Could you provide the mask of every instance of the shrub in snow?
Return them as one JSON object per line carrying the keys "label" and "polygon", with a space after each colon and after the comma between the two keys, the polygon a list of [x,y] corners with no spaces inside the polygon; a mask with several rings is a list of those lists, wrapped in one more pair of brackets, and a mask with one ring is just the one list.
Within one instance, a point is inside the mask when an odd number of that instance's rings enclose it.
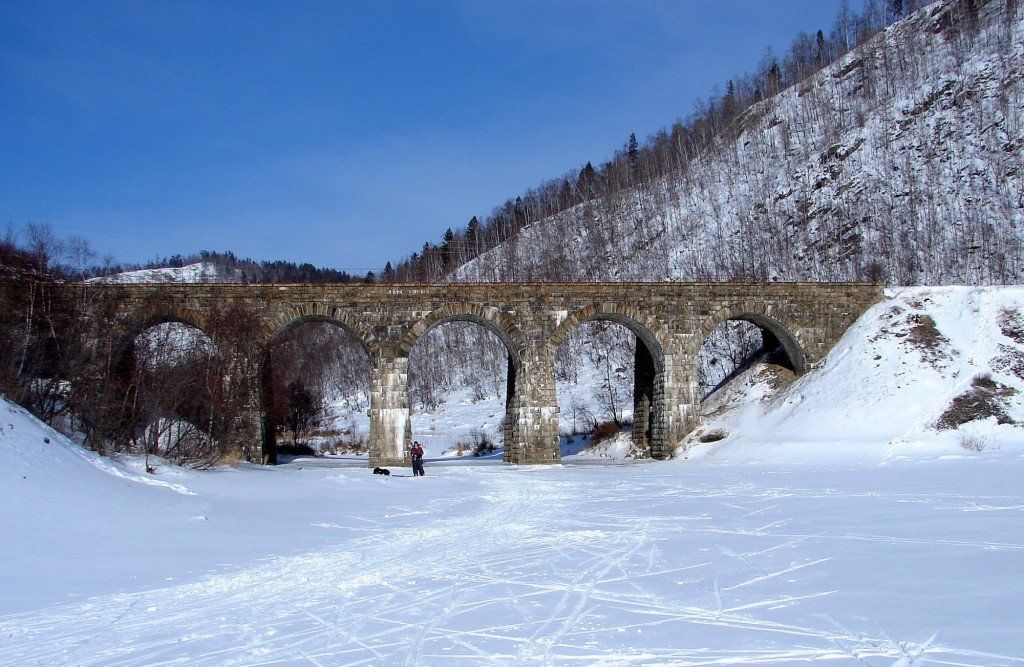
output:
{"label": "shrub in snow", "polygon": [[277,453],[281,455],[300,456],[319,456],[318,451],[310,445],[305,443],[279,443],[277,446]]}
{"label": "shrub in snow", "polygon": [[622,430],[622,426],[614,421],[607,421],[596,425],[590,434],[590,447],[610,439],[614,437]]}
{"label": "shrub in snow", "polygon": [[702,443],[708,443],[717,442],[726,438],[728,434],[724,429],[714,429],[699,436],[698,440]]}
{"label": "shrub in snow", "polygon": [[1002,373],[1024,379],[1024,351],[1016,347],[1007,345],[999,344],[998,347],[999,353],[991,360],[990,364],[993,369]]}
{"label": "shrub in snow", "polygon": [[960,436],[959,444],[962,449],[973,452],[982,452],[988,447],[988,438],[981,434],[969,433],[965,433]]}
{"label": "shrub in snow", "polygon": [[496,447],[485,431],[478,429],[473,432],[472,436],[474,444],[473,449],[473,456],[479,456],[495,452]]}
{"label": "shrub in snow", "polygon": [[1000,312],[999,321],[999,325],[1001,333],[1015,342],[1020,345],[1024,345],[1024,317],[1018,309],[1004,308]]}
{"label": "shrub in snow", "polygon": [[920,351],[923,360],[933,365],[937,365],[949,356],[949,340],[938,330],[935,320],[929,315],[914,314],[907,319],[911,326],[905,340]]}
{"label": "shrub in snow", "polygon": [[939,430],[951,430],[973,421],[995,418],[997,424],[1011,424],[1015,423],[1007,412],[1004,401],[1017,393],[1016,389],[993,380],[990,374],[983,374],[975,377],[969,389],[956,397],[935,423]]}

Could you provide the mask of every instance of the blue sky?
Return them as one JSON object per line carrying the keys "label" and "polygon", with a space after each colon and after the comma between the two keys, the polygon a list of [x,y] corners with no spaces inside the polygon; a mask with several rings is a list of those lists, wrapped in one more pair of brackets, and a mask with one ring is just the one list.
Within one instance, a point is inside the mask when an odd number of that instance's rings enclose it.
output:
{"label": "blue sky", "polygon": [[87,235],[99,251],[130,262],[203,249],[230,249],[240,256],[290,259],[364,272],[406,255],[527,188],[585,162],[605,159],[634,131],[641,138],[693,110],[693,101],[736,73],[754,68],[769,45],[783,51],[796,33],[829,26],[840,0],[685,0],[658,2],[261,2],[5,2],[0,17],[0,222],[49,222],[60,235]]}

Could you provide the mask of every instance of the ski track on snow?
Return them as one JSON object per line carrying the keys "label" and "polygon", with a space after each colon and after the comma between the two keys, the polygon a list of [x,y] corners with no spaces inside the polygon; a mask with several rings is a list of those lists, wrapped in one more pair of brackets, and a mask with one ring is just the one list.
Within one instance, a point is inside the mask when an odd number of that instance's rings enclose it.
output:
{"label": "ski track on snow", "polygon": [[[698,664],[820,660],[830,659],[875,664],[926,659],[939,664],[1023,663],[1024,657],[943,643],[941,631],[918,637],[892,637],[888,630],[864,618],[833,618],[826,602],[839,593],[826,576],[838,542],[847,550],[914,544],[964,551],[994,550],[1020,562],[1021,544],[948,538],[915,539],[845,531],[824,533],[815,525],[802,534],[785,515],[780,499],[840,498],[845,502],[890,503],[893,511],[922,505],[963,512],[1002,497],[970,498],[946,494],[869,494],[790,489],[763,492],[742,484],[713,490],[680,484],[669,494],[657,486],[607,482],[613,477],[586,478],[565,469],[524,473],[509,469],[460,471],[484,479],[489,490],[481,496],[447,498],[456,509],[433,521],[403,516],[354,536],[343,547],[280,558],[190,584],[112,596],[0,618],[0,664],[341,664],[534,663],[593,662]],[[707,549],[668,554],[658,546],[684,536]],[[353,516],[339,519],[341,525],[361,520]],[[703,512],[692,513],[697,499]]]}

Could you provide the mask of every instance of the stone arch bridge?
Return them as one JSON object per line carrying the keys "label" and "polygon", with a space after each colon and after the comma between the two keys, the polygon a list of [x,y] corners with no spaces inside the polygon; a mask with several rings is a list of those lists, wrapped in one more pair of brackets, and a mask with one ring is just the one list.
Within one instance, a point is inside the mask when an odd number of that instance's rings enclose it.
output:
{"label": "stone arch bridge", "polygon": [[[371,359],[370,465],[406,464],[412,437],[407,375],[409,353],[419,338],[435,326],[452,321],[473,321],[499,336],[508,351],[508,384],[505,427],[505,459],[516,464],[553,463],[560,459],[554,365],[555,351],[568,332],[585,321],[604,320],[622,324],[637,336],[634,390],[634,440],[657,458],[667,458],[678,443],[698,425],[697,362],[701,344],[716,326],[728,320],[747,320],[761,327],[767,339],[780,342],[798,375],[824,356],[859,316],[882,297],[881,285],[855,283],[522,283],[258,285],[236,284],[76,284],[92,307],[89,316],[100,320],[101,329],[129,347],[136,334],[158,323],[177,321],[203,330],[214,313],[229,305],[242,306],[255,316],[251,353],[266,356],[273,343],[295,325],[312,320],[332,323],[347,330],[358,339]],[[274,462],[274,430],[265,428],[261,404],[251,405],[250,457]]]}

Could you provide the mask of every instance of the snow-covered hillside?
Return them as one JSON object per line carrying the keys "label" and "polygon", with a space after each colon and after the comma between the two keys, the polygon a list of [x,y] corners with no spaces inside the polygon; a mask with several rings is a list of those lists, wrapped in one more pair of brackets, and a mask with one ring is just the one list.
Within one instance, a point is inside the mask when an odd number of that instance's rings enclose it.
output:
{"label": "snow-covered hillside", "polygon": [[940,0],[894,25],[817,74],[754,107],[737,121],[735,140],[721,138],[677,176],[625,192],[613,200],[595,200],[536,223],[508,241],[458,269],[456,280],[546,279],[673,280],[832,280],[865,277],[901,284],[981,284],[1023,280],[1024,175],[1024,13],[1021,3],[1001,0]]}
{"label": "snow-covered hillside", "polygon": [[236,274],[225,275],[219,271],[215,264],[208,262],[199,262],[179,267],[151,268],[124,272],[105,277],[91,278],[86,282],[115,283],[194,283],[231,282],[239,278]]}
{"label": "snow-covered hillside", "polygon": [[891,289],[888,298],[867,312],[823,361],[789,386],[776,390],[777,378],[766,366],[756,366],[706,403],[704,424],[690,439],[691,444],[712,433],[725,438],[710,444],[696,444],[685,453],[689,457],[703,456],[747,460],[799,457],[873,456],[877,459],[980,448],[1024,448],[1024,287],[982,288],[948,287]]}

